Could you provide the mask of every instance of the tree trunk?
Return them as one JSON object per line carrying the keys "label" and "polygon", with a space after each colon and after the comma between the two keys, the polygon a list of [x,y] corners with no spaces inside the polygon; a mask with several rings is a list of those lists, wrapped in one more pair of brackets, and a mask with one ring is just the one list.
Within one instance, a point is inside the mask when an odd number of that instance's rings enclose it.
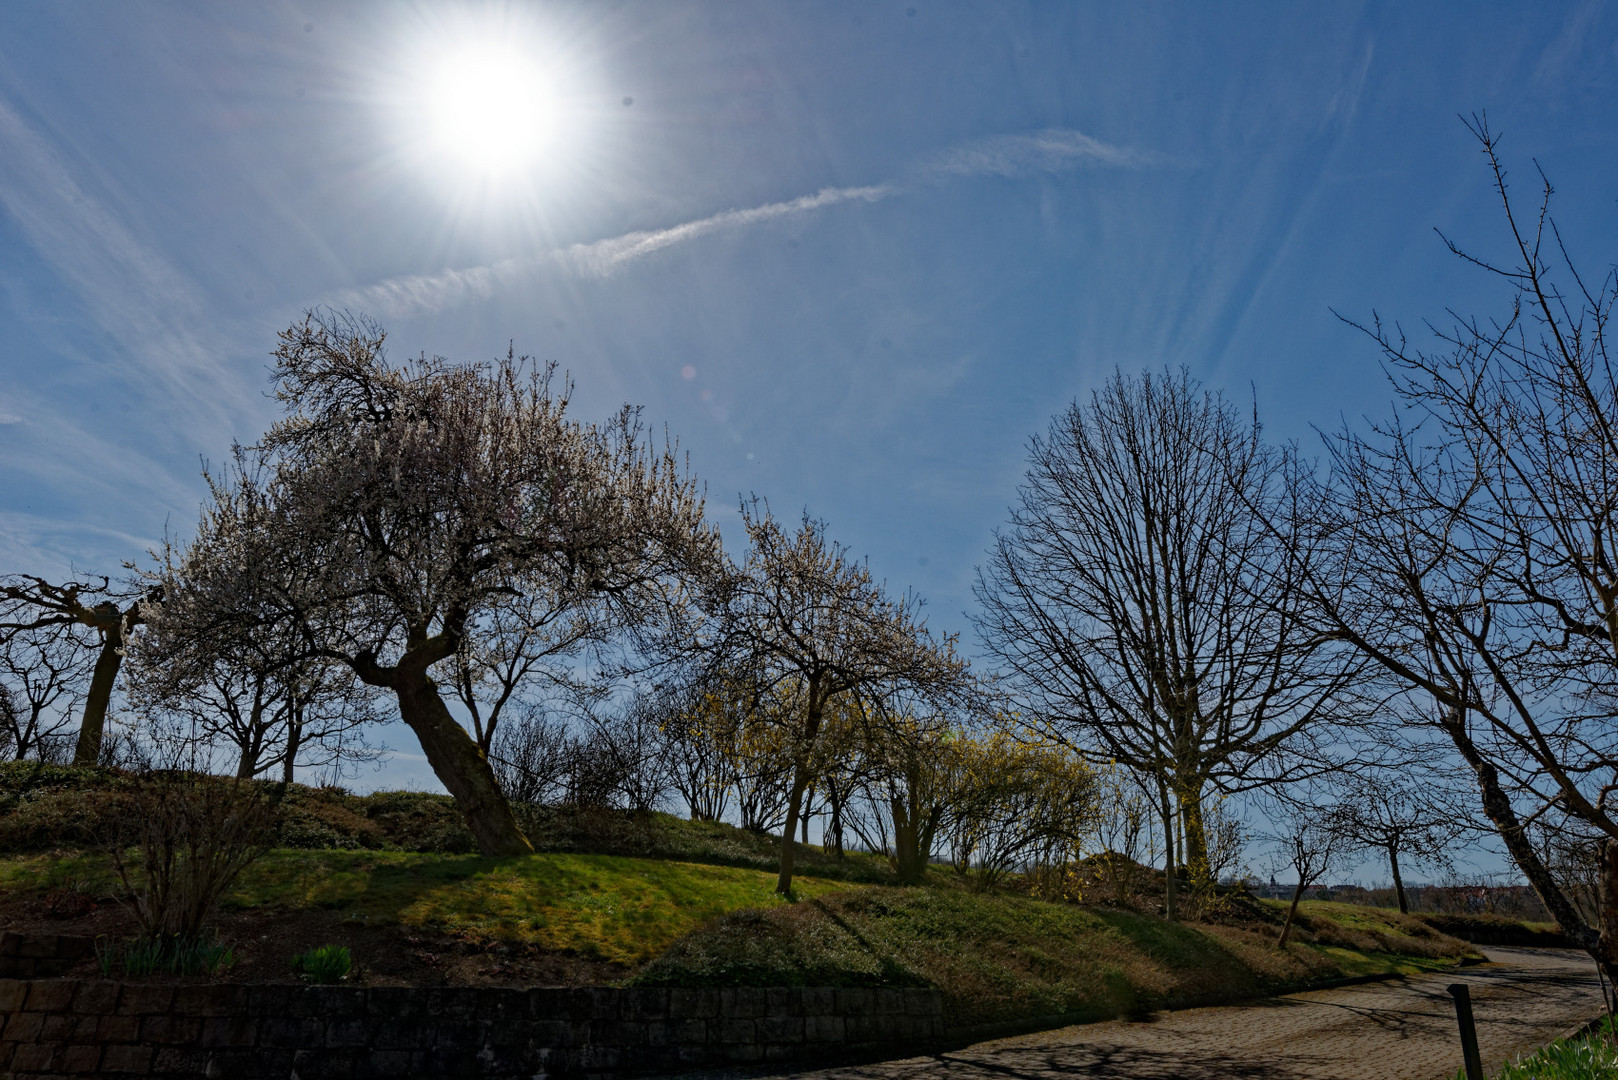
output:
{"label": "tree trunk", "polygon": [[1175,813],[1169,793],[1165,787],[1160,787],[1161,814],[1165,830],[1165,918],[1172,923],[1178,919],[1178,906],[1177,869],[1175,856],[1178,839],[1175,827]]}
{"label": "tree trunk", "polygon": [[84,711],[73,760],[74,766],[94,766],[99,762],[103,743],[105,721],[113,688],[123,659],[123,632],[125,616],[110,605],[103,605],[93,610],[90,618],[81,619],[102,632],[102,647],[94,667],[91,683],[86,697]]}
{"label": "tree trunk", "polygon": [[1183,864],[1187,870],[1190,883],[1194,890],[1210,883],[1211,874],[1201,802],[1202,784],[1200,779],[1192,778],[1183,780],[1177,786],[1177,798],[1179,803],[1183,844]]}
{"label": "tree trunk", "polygon": [[1401,914],[1408,914],[1408,907],[1407,898],[1400,871],[1396,848],[1391,845],[1388,849],[1392,878],[1397,901],[1398,909]]}
{"label": "tree trunk", "polygon": [[781,852],[779,877],[775,892],[782,897],[790,897],[794,862],[794,833],[798,825],[801,802],[810,781],[810,775],[807,769],[799,765],[794,767],[794,777],[788,803],[786,823],[781,835]]}
{"label": "tree trunk", "polygon": [[1284,948],[1287,944],[1299,904],[1308,884],[1304,876],[1300,872],[1298,884],[1294,892],[1278,941],[1278,947]]}
{"label": "tree trunk", "polygon": [[430,767],[454,798],[483,855],[500,856],[532,854],[533,848],[520,829],[511,807],[498,786],[491,767],[473,739],[444,705],[435,682],[423,673],[413,677],[396,669],[394,684],[402,719],[417,736]]}

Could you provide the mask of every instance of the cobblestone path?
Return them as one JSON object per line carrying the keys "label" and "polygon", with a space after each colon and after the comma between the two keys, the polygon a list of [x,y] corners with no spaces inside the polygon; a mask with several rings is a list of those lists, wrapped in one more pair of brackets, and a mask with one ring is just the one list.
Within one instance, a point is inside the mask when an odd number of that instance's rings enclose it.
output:
{"label": "cobblestone path", "polygon": [[1456,971],[1298,994],[1243,1005],[1162,1012],[1145,1021],[1114,1021],[1083,1025],[986,1042],[937,1056],[789,1074],[819,1080],[1051,1080],[1086,1077],[1126,1080],[1435,1080],[1452,1077],[1462,1064],[1450,983],[1469,983],[1485,1065],[1490,1071],[1598,1016],[1602,1003],[1593,964],[1585,954],[1568,950],[1485,948],[1492,963]]}

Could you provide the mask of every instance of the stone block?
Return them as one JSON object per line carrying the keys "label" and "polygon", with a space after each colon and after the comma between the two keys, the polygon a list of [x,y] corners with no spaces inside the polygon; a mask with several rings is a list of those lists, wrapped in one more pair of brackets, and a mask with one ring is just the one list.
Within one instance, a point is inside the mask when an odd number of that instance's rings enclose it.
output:
{"label": "stone block", "polygon": [[762,1041],[772,1044],[784,1043],[799,1044],[803,1042],[805,1035],[805,1024],[803,1018],[796,1016],[784,1016],[770,1015],[758,1022],[759,1036]]}
{"label": "stone block", "polygon": [[846,1034],[844,1018],[840,1016],[819,1014],[804,1017],[805,1032],[804,1036],[806,1042],[826,1044],[834,1044],[842,1042]]}
{"label": "stone block", "polygon": [[28,1010],[34,1012],[54,1012],[65,1011],[71,1008],[73,996],[78,986],[77,980],[36,980],[31,983],[26,1004]]}
{"label": "stone block", "polygon": [[730,1045],[725,1045],[722,1049],[723,1056],[727,1063],[738,1064],[751,1064],[761,1061],[763,1056],[762,1048],[756,1042],[749,1042]]}
{"label": "stone block", "polygon": [[874,1006],[874,994],[872,988],[835,988],[834,993],[834,1010],[836,1014],[846,1016],[870,1014]]}
{"label": "stone block", "polygon": [[293,1058],[293,1073],[301,1080],[352,1080],[356,1075],[359,1055],[353,1050],[332,1050],[323,1048],[296,1051]]}
{"label": "stone block", "polygon": [[365,990],[367,1015],[387,1020],[405,1020],[421,1015],[420,1001],[422,996],[419,990],[409,987],[377,987]]}
{"label": "stone block", "polygon": [[366,992],[363,988],[327,986],[309,987],[304,993],[311,999],[315,1010],[310,1015],[321,1016],[328,1020],[345,1020],[365,1016],[367,1005]]}
{"label": "stone block", "polygon": [[644,1045],[646,1038],[646,1024],[630,1021],[608,1020],[597,1020],[590,1023],[589,1028],[588,1044],[608,1045],[619,1047],[630,1047]]}
{"label": "stone block", "polygon": [[775,987],[766,990],[766,1003],[767,1015],[773,1016],[792,1015],[802,1015],[802,994],[799,989],[788,987]]}
{"label": "stone block", "polygon": [[14,1073],[45,1072],[54,1070],[60,1054],[60,1047],[53,1044],[26,1043],[15,1046],[9,1066]]}
{"label": "stone block", "polygon": [[205,1021],[201,1018],[182,1014],[148,1015],[140,1019],[140,1042],[156,1045],[183,1045],[197,1043],[200,1039]]}
{"label": "stone block", "polygon": [[326,1023],[325,1044],[326,1048],[363,1047],[369,1045],[373,1022],[362,1019],[331,1019]]}
{"label": "stone block", "polygon": [[705,988],[674,988],[669,990],[668,1015],[675,1020],[715,1018],[719,1016],[720,998],[718,990]]}
{"label": "stone block", "polygon": [[104,1049],[100,1067],[103,1074],[129,1074],[144,1075],[149,1072],[154,1052],[153,1048],[146,1046],[124,1045],[120,1046],[109,1046]]}
{"label": "stone block", "polygon": [[133,1042],[138,1040],[141,1017],[129,1015],[105,1015],[98,1018],[96,1036],[98,1041],[104,1043]]}
{"label": "stone block", "polygon": [[71,1045],[64,1050],[58,1068],[63,1072],[71,1074],[80,1074],[95,1073],[100,1065],[101,1047],[97,1045]]}
{"label": "stone block", "polygon": [[121,990],[117,1007],[118,1013],[128,1015],[143,1015],[169,1012],[173,998],[173,989],[167,986],[151,985],[125,984]]}
{"label": "stone block", "polygon": [[791,1061],[799,1057],[801,1053],[801,1047],[796,1045],[774,1044],[762,1047],[764,1061],[777,1063]]}
{"label": "stone block", "polygon": [[698,1066],[712,1063],[719,1059],[712,1049],[704,1043],[699,1045],[683,1045],[676,1048],[673,1056],[676,1064],[691,1066]]}
{"label": "stone block", "polygon": [[12,979],[0,979],[0,1015],[9,1014],[22,1009],[28,992],[28,983],[22,980]]}
{"label": "stone block", "polygon": [[73,997],[72,1007],[74,1011],[83,1014],[111,1014],[116,1008],[120,988],[118,983],[106,980],[88,980],[80,983]]}
{"label": "stone block", "polygon": [[263,985],[251,987],[248,995],[247,1010],[250,1015],[261,1016],[284,1016],[289,1014],[294,996],[301,998],[303,988],[289,985]]}
{"label": "stone block", "polygon": [[571,1015],[569,1004],[574,991],[557,988],[536,988],[527,991],[529,1018],[536,1020],[545,1020],[565,1018]]}
{"label": "stone block", "polygon": [[589,1020],[615,1020],[620,1018],[620,1011],[622,992],[613,988],[605,987],[592,987],[584,991],[588,996],[590,1012]]}
{"label": "stone block", "polygon": [[156,1049],[152,1064],[152,1073],[159,1076],[196,1076],[205,1074],[208,1068],[209,1054],[207,1050],[195,1047],[162,1047]]}
{"label": "stone block", "polygon": [[98,1018],[93,1016],[82,1016],[72,1013],[58,1013],[46,1015],[39,1037],[40,1041],[51,1042],[88,1042],[94,1040]]}
{"label": "stone block", "polygon": [[22,935],[10,931],[0,932],[0,957],[13,957],[17,955],[22,941]]}
{"label": "stone block", "polygon": [[720,990],[720,1017],[727,1019],[747,1019],[764,1017],[766,1010],[766,995],[763,989],[750,987],[728,988]]}
{"label": "stone block", "polygon": [[201,1021],[201,1030],[197,1040],[201,1046],[210,1048],[231,1047],[248,1047],[256,1044],[260,1019],[248,1016],[210,1017]]}
{"label": "stone block", "polygon": [[6,1041],[18,1043],[32,1043],[38,1040],[46,1015],[41,1013],[17,1012],[6,1018],[4,1029],[0,1033]]}
{"label": "stone block", "polygon": [[238,984],[211,984],[176,988],[174,1011],[179,1014],[200,1018],[238,1015],[246,1011],[249,1005],[251,988]]}
{"label": "stone block", "polygon": [[904,991],[906,1013],[913,1016],[935,1016],[941,1013],[941,1002],[937,991],[927,988],[911,988]]}
{"label": "stone block", "polygon": [[708,1041],[710,1020],[694,1019],[672,1020],[669,1025],[670,1038],[675,1043],[685,1045],[703,1045]]}
{"label": "stone block", "polygon": [[875,1010],[885,1015],[903,1015],[905,1011],[905,992],[903,988],[882,987],[875,990]]}
{"label": "stone block", "polygon": [[619,991],[619,1014],[622,1019],[636,1021],[661,1020],[669,1016],[669,990],[662,988],[642,988],[636,987]]}
{"label": "stone block", "polygon": [[435,1029],[430,1025],[391,1019],[372,1019],[371,1046],[390,1050],[414,1050],[430,1048],[436,1041]]}
{"label": "stone block", "polygon": [[717,1021],[717,1040],[727,1046],[732,1046],[755,1043],[757,1036],[757,1021],[750,1019],[741,1019],[724,1017]]}
{"label": "stone block", "polygon": [[570,1048],[578,1045],[584,1041],[581,1035],[583,1031],[587,1031],[587,1025],[568,1020],[550,1019],[532,1021],[524,1026],[528,1039],[535,1046],[541,1048]]}
{"label": "stone block", "polygon": [[801,1010],[805,1016],[830,1014],[834,1007],[834,994],[832,989],[827,987],[808,987],[800,989]]}
{"label": "stone block", "polygon": [[619,1068],[622,1054],[618,1047],[603,1045],[588,1045],[578,1049],[575,1059],[578,1067],[584,1070],[615,1070]]}
{"label": "stone block", "polygon": [[260,1045],[273,1048],[299,1049],[319,1046],[323,1040],[323,1025],[319,1018],[288,1016],[284,1017],[265,1017],[259,1020],[258,1041]]}
{"label": "stone block", "polygon": [[364,1068],[357,1070],[357,1074],[381,1080],[390,1080],[416,1076],[414,1056],[411,1050],[371,1050]]}

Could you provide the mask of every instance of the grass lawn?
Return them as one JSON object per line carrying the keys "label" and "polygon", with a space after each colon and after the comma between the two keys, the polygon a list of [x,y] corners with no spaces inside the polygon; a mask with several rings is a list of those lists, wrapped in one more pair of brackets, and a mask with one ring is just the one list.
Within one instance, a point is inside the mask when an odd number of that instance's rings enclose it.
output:
{"label": "grass lawn", "polygon": [[[226,912],[248,912],[254,909],[316,909],[367,924],[390,923],[481,943],[523,946],[637,966],[651,960],[681,936],[706,921],[738,909],[767,909],[782,903],[774,894],[775,874],[753,869],[626,856],[550,853],[508,858],[399,852],[275,850],[251,865],[223,901]],[[0,890],[63,887],[98,896],[115,893],[115,879],[107,857],[85,854],[18,856],[0,859]],[[843,881],[799,877],[794,886],[802,898],[851,887]]]}
{"label": "grass lawn", "polygon": [[1045,902],[1006,892],[976,893],[957,888],[872,887],[828,892],[800,904],[728,914],[684,937],[632,979],[644,985],[922,985],[940,988],[952,1022],[974,1024],[1059,1015],[1075,1020],[1097,1019],[1170,1005],[1287,991],[1343,977],[1443,969],[1478,956],[1469,946],[1395,913],[1323,904],[1305,912],[1300,940],[1283,950],[1276,947],[1272,909],[1254,906],[1245,917],[1211,924],[1175,924],[1131,911]]}

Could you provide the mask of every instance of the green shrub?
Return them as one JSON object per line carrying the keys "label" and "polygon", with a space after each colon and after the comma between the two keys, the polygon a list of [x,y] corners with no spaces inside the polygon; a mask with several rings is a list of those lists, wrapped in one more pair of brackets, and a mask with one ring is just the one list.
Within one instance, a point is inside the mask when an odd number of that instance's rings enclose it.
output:
{"label": "green shrub", "polygon": [[322,945],[293,956],[291,965],[294,972],[313,982],[324,984],[338,982],[349,974],[352,966],[351,950],[346,946],[334,945]]}

